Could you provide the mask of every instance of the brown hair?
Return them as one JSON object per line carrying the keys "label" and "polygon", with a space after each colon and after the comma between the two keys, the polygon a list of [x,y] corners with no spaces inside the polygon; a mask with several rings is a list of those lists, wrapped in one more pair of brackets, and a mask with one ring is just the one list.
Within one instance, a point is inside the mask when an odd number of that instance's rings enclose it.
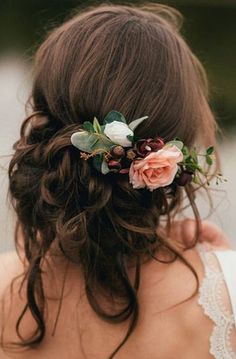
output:
{"label": "brown hair", "polygon": [[[22,124],[20,139],[14,145],[15,152],[9,166],[10,192],[23,234],[25,255],[28,263],[25,278],[27,285],[27,302],[25,311],[30,310],[38,328],[27,340],[22,341],[24,347],[42,343],[45,333],[45,322],[44,315],[45,295],[42,284],[41,269],[42,262],[52,245],[57,242],[63,254],[68,260],[80,265],[85,281],[86,294],[90,304],[96,313],[105,320],[115,323],[130,319],[130,325],[123,341],[108,358],[113,357],[128,338],[134,329],[138,319],[139,307],[137,298],[140,276],[140,266],[144,257],[157,259],[158,250],[163,247],[172,255],[172,262],[178,257],[191,269],[198,282],[197,272],[158,230],[161,218],[167,218],[167,228],[169,229],[174,216],[180,209],[183,202],[183,189],[174,184],[151,192],[145,189],[136,190],[131,187],[126,175],[112,174],[103,175],[90,166],[89,161],[84,161],[79,158],[77,149],[71,145],[70,137],[73,132],[78,130],[85,120],[92,122],[94,115],[101,121],[110,110],[117,110],[124,114],[128,122],[145,115],[150,116],[136,131],[141,138],[160,136],[166,141],[178,136],[187,146],[200,145],[215,145],[216,123],[208,104],[208,91],[205,73],[201,65],[179,33],[181,17],[177,11],[164,5],[148,3],[140,6],[103,4],[85,9],[49,34],[36,53],[31,103],[33,112]],[[119,299],[125,300],[125,305],[117,313],[109,313],[102,307],[97,294],[104,291]],[[199,226],[198,212],[194,202],[195,190],[189,184],[186,189]],[[127,271],[128,260],[134,261],[136,270],[135,282],[131,284]],[[23,312],[17,323],[17,332],[24,316]]]}

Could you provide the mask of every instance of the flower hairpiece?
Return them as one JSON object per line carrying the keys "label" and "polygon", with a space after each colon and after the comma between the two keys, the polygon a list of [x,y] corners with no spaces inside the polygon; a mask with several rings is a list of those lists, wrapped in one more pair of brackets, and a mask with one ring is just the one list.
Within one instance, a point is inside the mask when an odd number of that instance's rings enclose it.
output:
{"label": "flower hairpiece", "polygon": [[[160,137],[143,139],[135,135],[135,130],[148,116],[141,117],[127,124],[125,117],[119,112],[113,110],[107,114],[101,126],[95,116],[93,122],[85,121],[81,130],[72,134],[71,139],[72,144],[80,150],[80,157],[85,160],[92,159],[93,166],[104,175],[113,172],[123,174],[129,174],[129,180],[134,188],[147,188],[151,191],[159,187],[164,187],[170,185],[174,180],[177,185],[183,186],[191,182],[201,184],[200,175],[204,176],[209,184],[209,175],[200,165],[198,156],[203,156],[210,167],[213,163],[214,157],[214,147],[212,146],[207,148],[205,154],[197,154],[196,148],[190,149],[184,145],[182,141],[178,139],[166,142]],[[221,174],[217,174],[217,184],[221,181],[225,181]]]}

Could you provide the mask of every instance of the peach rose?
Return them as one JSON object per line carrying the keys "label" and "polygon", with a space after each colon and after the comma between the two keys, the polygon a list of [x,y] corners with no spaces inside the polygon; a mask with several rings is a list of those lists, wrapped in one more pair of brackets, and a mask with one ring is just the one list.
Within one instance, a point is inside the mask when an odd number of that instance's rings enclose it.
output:
{"label": "peach rose", "polygon": [[177,163],[183,161],[183,155],[181,150],[177,146],[173,145],[165,145],[164,147],[156,152],[152,152],[145,157],[141,159],[134,160],[131,164],[129,172],[130,183],[131,183],[135,189],[147,187],[151,191],[159,187],[163,187],[168,185],[172,183],[178,169]]}

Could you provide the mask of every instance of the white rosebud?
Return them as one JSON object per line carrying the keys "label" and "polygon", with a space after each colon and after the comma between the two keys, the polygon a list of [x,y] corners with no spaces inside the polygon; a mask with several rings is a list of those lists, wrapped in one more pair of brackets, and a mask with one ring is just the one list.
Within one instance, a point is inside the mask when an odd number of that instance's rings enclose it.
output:
{"label": "white rosebud", "polygon": [[131,141],[127,139],[127,135],[134,135],[133,131],[130,129],[128,125],[122,122],[118,121],[114,121],[105,125],[104,133],[111,141],[124,147],[127,147],[132,146],[132,142]]}

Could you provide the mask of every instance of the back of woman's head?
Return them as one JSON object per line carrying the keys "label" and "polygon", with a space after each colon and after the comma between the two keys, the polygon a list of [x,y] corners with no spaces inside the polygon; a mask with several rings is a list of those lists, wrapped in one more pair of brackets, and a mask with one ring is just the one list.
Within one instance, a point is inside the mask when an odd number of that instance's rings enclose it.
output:
{"label": "back of woman's head", "polygon": [[[216,123],[207,102],[207,85],[204,70],[179,33],[181,18],[178,12],[168,7],[156,4],[150,4],[140,7],[103,4],[99,6],[85,9],[51,33],[37,51],[35,59],[34,78],[31,102],[33,113],[23,122],[20,140],[14,145],[15,151],[9,169],[11,195],[23,234],[25,252],[29,265],[26,274],[28,290],[28,305],[38,325],[38,330],[25,344],[40,343],[44,337],[45,327],[42,308],[43,297],[40,269],[42,261],[53,244],[57,243],[66,258],[80,266],[85,279],[86,292],[91,305],[98,315],[112,322],[121,322],[131,316],[130,333],[135,325],[138,315],[138,305],[136,293],[139,283],[139,272],[141,259],[158,253],[160,247],[168,249],[176,256],[176,252],[158,232],[162,215],[170,224],[171,216],[181,206],[183,189],[174,184],[165,188],[159,188],[151,192],[145,189],[133,189],[126,176],[112,173],[103,175],[79,157],[78,151],[70,142],[71,135],[80,128],[84,121],[91,121],[95,115],[100,122],[110,110],[117,110],[124,114],[128,123],[137,118],[148,115],[148,119],[137,128],[137,134],[142,138],[161,136],[166,142],[178,136],[187,146],[200,145],[215,145]],[[98,294],[104,290],[127,301],[118,313],[107,313],[100,303]],[[136,283],[130,283],[127,271],[128,259],[136,263]],[[189,184],[188,194],[193,193]]]}

